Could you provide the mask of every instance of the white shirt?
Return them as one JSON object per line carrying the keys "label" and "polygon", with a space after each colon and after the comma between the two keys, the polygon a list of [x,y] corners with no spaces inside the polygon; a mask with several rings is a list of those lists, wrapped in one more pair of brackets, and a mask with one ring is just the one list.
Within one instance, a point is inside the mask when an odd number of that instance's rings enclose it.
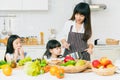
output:
{"label": "white shirt", "polygon": [[[71,26],[73,25],[72,30],[72,32],[83,33],[84,33],[85,29],[84,28],[84,23],[82,24],[79,31],[76,30],[76,22],[71,20],[70,20],[66,22],[62,31],[58,34],[57,39],[57,40],[61,41],[60,40],[64,39],[68,40],[68,35],[70,31]],[[88,43],[91,43],[91,39],[90,40],[89,38]]]}
{"label": "white shirt", "polygon": [[57,60],[63,60],[63,58],[52,58],[52,57],[48,59],[47,56],[44,56],[44,59],[48,61]]}
{"label": "white shirt", "polygon": [[[7,53],[6,56],[8,56],[11,60],[12,61],[14,57],[14,54]],[[17,60],[21,59],[20,58],[20,57],[19,55]]]}

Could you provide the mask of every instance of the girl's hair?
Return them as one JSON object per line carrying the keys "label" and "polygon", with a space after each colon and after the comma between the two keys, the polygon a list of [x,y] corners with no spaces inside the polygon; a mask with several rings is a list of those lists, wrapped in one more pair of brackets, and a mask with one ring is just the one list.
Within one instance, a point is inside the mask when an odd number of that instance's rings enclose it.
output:
{"label": "girl's hair", "polygon": [[75,15],[79,13],[80,14],[85,16],[85,18],[83,22],[84,22],[84,26],[85,32],[83,38],[84,41],[86,41],[90,38],[92,34],[91,25],[91,15],[90,17],[91,14],[89,4],[81,2],[82,3],[77,4],[75,8],[74,9],[72,17],[71,16],[70,20],[75,20]]}
{"label": "girl's hair", "polygon": [[14,40],[18,39],[16,38],[21,38],[17,35],[11,35],[8,39],[7,43],[6,50],[4,58],[5,62],[6,60],[6,55],[7,53],[12,54],[13,54],[14,50],[13,45]]}
{"label": "girl's hair", "polygon": [[[61,47],[60,41],[59,43],[57,40],[49,40],[46,46],[46,51],[43,56],[44,59],[44,56],[48,56],[46,57],[49,58],[51,57],[50,49],[56,48],[57,47]],[[59,56],[58,55],[58,57],[59,57]]]}

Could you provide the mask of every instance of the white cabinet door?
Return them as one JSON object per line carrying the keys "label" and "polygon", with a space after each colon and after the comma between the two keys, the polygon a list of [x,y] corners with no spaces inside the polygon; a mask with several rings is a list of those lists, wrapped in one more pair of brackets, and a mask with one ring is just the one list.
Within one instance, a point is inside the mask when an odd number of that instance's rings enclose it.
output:
{"label": "white cabinet door", "polygon": [[6,49],[5,47],[0,47],[0,60],[4,60],[4,57]]}
{"label": "white cabinet door", "polygon": [[29,56],[33,59],[39,58],[43,58],[42,57],[46,49],[45,48],[41,48],[40,46],[36,47],[24,47],[24,51],[28,54],[26,55]]}
{"label": "white cabinet door", "polygon": [[0,10],[48,10],[48,0],[0,0]]}
{"label": "white cabinet door", "polygon": [[0,10],[21,10],[21,5],[22,7],[21,3],[21,0],[0,0]]}
{"label": "white cabinet door", "polygon": [[22,5],[22,10],[48,10],[48,0],[23,0]]}

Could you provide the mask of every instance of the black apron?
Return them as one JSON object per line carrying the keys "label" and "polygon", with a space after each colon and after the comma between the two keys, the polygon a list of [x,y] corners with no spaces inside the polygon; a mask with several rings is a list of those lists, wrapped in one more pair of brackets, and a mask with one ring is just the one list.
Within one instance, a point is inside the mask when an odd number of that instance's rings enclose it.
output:
{"label": "black apron", "polygon": [[66,41],[70,44],[70,48],[69,46],[70,50],[66,49],[65,50],[65,51],[63,55],[64,56],[65,56],[71,53],[78,52],[80,60],[81,59],[90,61],[90,54],[87,52],[83,50],[87,49],[88,46],[86,41],[83,40],[83,36],[84,34],[83,33],[79,33],[73,32],[72,31],[73,26],[71,26],[70,31],[68,35],[68,40]]}

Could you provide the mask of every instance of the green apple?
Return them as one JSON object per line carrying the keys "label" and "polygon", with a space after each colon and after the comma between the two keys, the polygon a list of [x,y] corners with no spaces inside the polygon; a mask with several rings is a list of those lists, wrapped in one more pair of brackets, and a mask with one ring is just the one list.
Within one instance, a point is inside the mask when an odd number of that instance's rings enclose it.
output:
{"label": "green apple", "polygon": [[69,65],[66,66],[75,66],[71,64]]}
{"label": "green apple", "polygon": [[75,65],[76,66],[81,66],[85,65],[85,61],[83,60],[78,60]]}

